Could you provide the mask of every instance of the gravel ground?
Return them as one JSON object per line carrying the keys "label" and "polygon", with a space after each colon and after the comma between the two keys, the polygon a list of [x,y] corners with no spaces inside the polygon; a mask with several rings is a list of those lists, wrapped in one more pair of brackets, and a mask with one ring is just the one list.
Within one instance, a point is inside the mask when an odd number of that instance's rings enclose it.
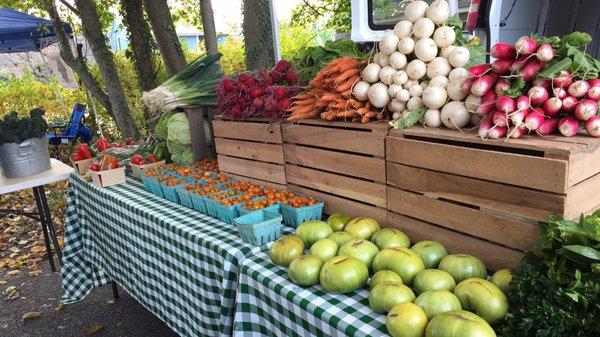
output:
{"label": "gravel ground", "polygon": [[[138,302],[120,289],[120,299],[113,302],[111,287],[107,286],[97,289],[84,300],[76,303],[60,307],[59,302],[61,296],[60,277],[59,273],[51,273],[47,261],[43,261],[39,263],[43,273],[38,276],[29,276],[26,271],[18,275],[12,275],[0,274],[0,336],[29,337],[79,336],[118,337],[151,337],[156,336],[167,337],[178,336],[161,321],[147,310]],[[21,296],[13,300],[9,300],[6,290],[12,286],[16,286]],[[23,314],[38,312],[40,316],[23,319]]]}

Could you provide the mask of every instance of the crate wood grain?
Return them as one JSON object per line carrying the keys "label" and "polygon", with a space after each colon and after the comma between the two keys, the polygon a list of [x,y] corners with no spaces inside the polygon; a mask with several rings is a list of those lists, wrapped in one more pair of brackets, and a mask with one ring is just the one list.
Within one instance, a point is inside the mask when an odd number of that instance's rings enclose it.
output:
{"label": "crate wood grain", "polygon": [[224,155],[218,155],[219,169],[225,173],[230,173],[247,177],[271,182],[282,185],[286,184],[285,171],[284,166],[276,164],[256,161],[232,157]]}
{"label": "crate wood grain", "polygon": [[449,253],[467,253],[475,256],[481,259],[489,270],[494,271],[505,268],[512,268],[517,266],[523,254],[522,252],[499,245],[474,237],[413,218],[391,212],[389,212],[386,226],[400,229],[408,235],[412,242],[417,242],[423,240],[433,240],[441,242],[447,249]]}
{"label": "crate wood grain", "polygon": [[279,184],[268,181],[243,176],[230,173],[226,173],[227,176],[238,180],[251,182],[252,183],[263,186],[269,186],[275,188],[279,190],[287,190],[287,185],[283,184]]}
{"label": "crate wood grain", "polygon": [[284,159],[282,144],[273,144],[230,139],[222,138],[215,138],[215,142],[217,153],[231,156],[280,164],[284,164]]}
{"label": "crate wood grain", "polygon": [[216,119],[213,121],[214,137],[252,141],[281,144],[282,140],[281,123],[274,123],[264,120],[259,120],[255,119],[246,121],[235,121],[220,119]]}

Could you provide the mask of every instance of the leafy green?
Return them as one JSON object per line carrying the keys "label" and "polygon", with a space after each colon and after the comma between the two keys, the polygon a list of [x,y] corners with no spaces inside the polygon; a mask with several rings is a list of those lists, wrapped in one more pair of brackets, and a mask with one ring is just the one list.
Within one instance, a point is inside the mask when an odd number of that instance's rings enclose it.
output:
{"label": "leafy green", "polygon": [[429,108],[421,108],[406,112],[405,114],[398,119],[388,123],[396,129],[406,129],[416,124],[419,120],[423,118],[428,109]]}
{"label": "leafy green", "polygon": [[588,33],[576,31],[565,36],[563,36],[562,41],[565,45],[568,45],[574,47],[582,47],[587,45],[592,42],[592,38]]}
{"label": "leafy green", "polygon": [[167,129],[167,125],[169,121],[169,120],[174,113],[172,112],[165,112],[160,115],[160,119],[159,120],[155,126],[155,132],[158,137],[164,140],[166,140],[168,136]]}
{"label": "leafy green", "polygon": [[466,47],[469,51],[470,56],[469,61],[465,67],[468,68],[478,64],[486,63],[486,49],[480,42],[479,38],[474,37],[468,40],[464,37],[462,30],[463,22],[457,14],[448,19],[445,24],[449,26],[454,27],[456,38],[454,44],[460,46]]}
{"label": "leafy green", "polygon": [[519,77],[512,77],[508,79],[509,85],[510,83],[510,88],[505,90],[504,90],[503,94],[512,98],[515,98],[521,95],[526,85],[526,83],[523,77],[521,76],[517,76]]}
{"label": "leafy green", "polygon": [[16,111],[14,111],[5,115],[3,120],[0,120],[0,145],[7,143],[21,143],[26,140],[32,138],[41,138],[46,134],[48,126],[46,120],[43,118],[44,110],[37,108],[30,111],[30,115],[19,119]]}
{"label": "leafy green", "polygon": [[167,125],[167,140],[177,143],[182,144],[191,144],[191,136],[189,123],[186,114],[182,112],[171,115],[169,119]]}
{"label": "leafy green", "polygon": [[569,58],[564,58],[560,61],[554,60],[550,62],[545,66],[543,70],[538,73],[537,76],[545,78],[550,78],[550,79],[555,77],[562,71],[569,69],[573,61]]}
{"label": "leafy green", "polygon": [[336,41],[329,41],[323,46],[313,46],[301,49],[292,62],[295,64],[295,69],[300,69],[298,72],[300,83],[305,84],[315,77],[318,72],[326,65],[333,60],[344,56],[348,56],[361,59],[366,56],[359,50],[357,45],[353,41],[345,39]]}
{"label": "leafy green", "polygon": [[456,14],[452,16],[444,23],[445,25],[457,28],[461,30],[461,36],[462,34],[463,22],[461,18],[460,18],[458,14]]}

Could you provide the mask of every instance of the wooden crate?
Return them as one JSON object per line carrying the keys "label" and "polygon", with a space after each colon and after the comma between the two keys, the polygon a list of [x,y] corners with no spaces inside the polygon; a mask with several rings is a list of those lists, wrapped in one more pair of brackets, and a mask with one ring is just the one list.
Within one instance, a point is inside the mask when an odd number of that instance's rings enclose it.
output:
{"label": "wooden crate", "polygon": [[216,119],[212,122],[215,136],[215,144],[220,171],[236,178],[274,187],[285,190],[286,186],[281,123],[274,123],[264,120],[256,119],[240,121],[234,121],[222,119]]}
{"label": "wooden crate", "polygon": [[382,122],[363,124],[340,122],[327,122],[319,120],[306,120],[299,123],[283,123],[284,153],[288,188],[294,190],[312,195],[325,201],[325,214],[342,211],[354,216],[365,216],[372,217],[383,223],[387,220],[385,179],[385,139],[388,129],[388,124]]}
{"label": "wooden crate", "polygon": [[492,269],[516,265],[523,251],[530,249],[538,236],[537,221],[546,220],[552,213],[575,219],[581,214],[592,211],[600,206],[600,194],[593,192],[600,190],[600,141],[586,136],[567,138],[558,136],[538,137],[528,137],[512,140],[483,141],[475,135],[444,129],[428,129],[415,127],[404,131],[391,131],[386,141],[389,223],[414,233],[417,239],[431,238],[442,241],[454,250],[468,252],[481,257]]}

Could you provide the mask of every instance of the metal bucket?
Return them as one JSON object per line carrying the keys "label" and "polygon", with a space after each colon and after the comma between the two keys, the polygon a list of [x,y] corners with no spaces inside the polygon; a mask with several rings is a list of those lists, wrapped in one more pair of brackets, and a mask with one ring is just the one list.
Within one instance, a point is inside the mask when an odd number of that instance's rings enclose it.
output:
{"label": "metal bucket", "polygon": [[15,178],[29,176],[42,172],[51,168],[49,152],[48,151],[48,140],[44,137],[40,138],[33,138],[26,140],[19,144],[15,143],[6,143],[0,146],[0,166],[3,176],[7,178]]}

